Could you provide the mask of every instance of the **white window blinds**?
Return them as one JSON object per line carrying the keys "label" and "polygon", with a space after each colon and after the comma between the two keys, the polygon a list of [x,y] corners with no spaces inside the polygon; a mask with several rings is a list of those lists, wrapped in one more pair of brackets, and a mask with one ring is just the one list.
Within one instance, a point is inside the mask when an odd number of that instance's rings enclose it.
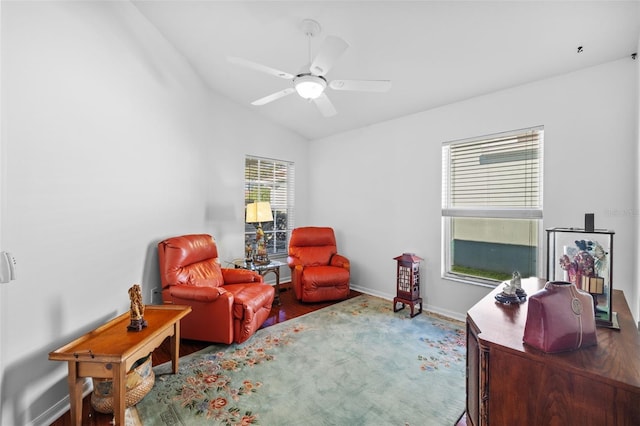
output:
{"label": "white window blinds", "polygon": [[501,134],[470,140],[451,142],[443,144],[443,189],[442,216],[501,218],[542,218],[542,150],[543,132],[542,127]]}
{"label": "white window blinds", "polygon": [[[287,254],[288,240],[291,232],[295,225],[295,216],[294,212],[295,202],[294,198],[295,184],[295,170],[294,163],[285,161],[249,156],[245,157],[245,205],[257,201],[269,201],[273,213],[274,221],[262,224],[265,234],[268,238],[268,253],[273,254]],[[255,234],[255,229],[251,224],[245,224],[245,235],[249,237]]]}

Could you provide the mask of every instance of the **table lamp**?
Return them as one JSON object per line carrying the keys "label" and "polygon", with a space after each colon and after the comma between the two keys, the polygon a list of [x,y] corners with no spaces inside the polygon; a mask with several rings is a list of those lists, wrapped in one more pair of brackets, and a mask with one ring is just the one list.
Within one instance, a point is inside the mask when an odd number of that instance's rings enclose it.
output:
{"label": "table lamp", "polygon": [[262,227],[262,222],[268,222],[273,221],[273,216],[270,204],[269,202],[261,202],[260,201],[251,203],[246,206],[246,223],[253,223],[256,227],[256,239],[257,249],[255,254],[254,252],[254,262],[257,264],[265,264],[269,263],[264,234]]}

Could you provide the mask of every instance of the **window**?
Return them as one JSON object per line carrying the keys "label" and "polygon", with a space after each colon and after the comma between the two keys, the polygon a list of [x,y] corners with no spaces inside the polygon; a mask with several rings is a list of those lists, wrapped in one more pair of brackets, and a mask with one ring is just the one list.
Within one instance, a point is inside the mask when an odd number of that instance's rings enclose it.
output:
{"label": "window", "polygon": [[[268,201],[271,205],[274,221],[261,224],[263,229],[267,243],[267,251],[269,255],[287,255],[289,237],[294,225],[294,185],[295,179],[294,164],[290,162],[247,156],[245,160],[245,206],[255,201]],[[256,229],[253,224],[245,224],[245,239],[246,243],[255,241]]]}
{"label": "window", "polygon": [[518,271],[524,277],[539,276],[542,268],[540,264],[542,244],[542,168],[543,127],[517,131],[466,140],[443,143],[442,151],[443,168],[442,211],[443,233],[443,262],[442,269],[444,277],[494,286],[511,277],[514,271]]}

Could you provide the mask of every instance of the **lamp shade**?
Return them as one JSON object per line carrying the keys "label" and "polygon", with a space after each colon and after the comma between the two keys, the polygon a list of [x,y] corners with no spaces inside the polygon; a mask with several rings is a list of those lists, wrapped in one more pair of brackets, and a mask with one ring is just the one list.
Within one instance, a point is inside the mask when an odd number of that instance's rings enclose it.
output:
{"label": "lamp shade", "polygon": [[247,205],[246,208],[246,223],[253,223],[268,222],[273,221],[273,217],[271,207],[269,202],[255,202]]}

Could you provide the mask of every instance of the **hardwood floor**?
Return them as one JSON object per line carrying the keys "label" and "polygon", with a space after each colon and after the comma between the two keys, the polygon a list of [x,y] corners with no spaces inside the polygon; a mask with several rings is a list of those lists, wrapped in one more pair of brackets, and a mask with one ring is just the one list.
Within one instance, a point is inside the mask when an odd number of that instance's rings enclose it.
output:
{"label": "hardwood floor", "polygon": [[[280,306],[274,303],[269,317],[265,322],[262,327],[263,328],[306,314],[333,304],[334,302],[311,303],[313,304],[302,303],[296,300],[292,290],[289,289],[280,293],[281,302]],[[97,412],[91,407],[90,400],[90,395],[83,399],[83,415],[82,426],[111,426],[112,422],[113,416]],[[167,339],[153,352],[152,361],[154,366],[171,360],[170,355],[169,340]],[[211,343],[189,340],[182,340],[180,343],[180,355],[184,356],[208,347]],[[67,412],[51,424],[51,426],[71,426],[70,412]],[[349,298],[355,297],[362,294],[356,291],[351,290]],[[282,283],[281,288],[285,289],[289,285]]]}

